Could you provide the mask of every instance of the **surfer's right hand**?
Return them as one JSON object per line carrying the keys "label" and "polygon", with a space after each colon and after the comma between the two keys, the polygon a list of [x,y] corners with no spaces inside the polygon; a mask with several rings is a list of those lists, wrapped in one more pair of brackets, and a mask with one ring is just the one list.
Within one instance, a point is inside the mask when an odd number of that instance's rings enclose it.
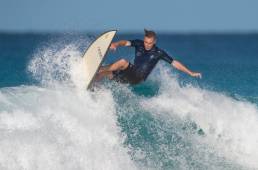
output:
{"label": "surfer's right hand", "polygon": [[193,77],[200,78],[201,79],[202,78],[202,74],[200,73],[196,73],[195,72],[191,73],[192,78]]}
{"label": "surfer's right hand", "polygon": [[110,48],[110,50],[116,51],[117,45],[116,43],[111,43]]}

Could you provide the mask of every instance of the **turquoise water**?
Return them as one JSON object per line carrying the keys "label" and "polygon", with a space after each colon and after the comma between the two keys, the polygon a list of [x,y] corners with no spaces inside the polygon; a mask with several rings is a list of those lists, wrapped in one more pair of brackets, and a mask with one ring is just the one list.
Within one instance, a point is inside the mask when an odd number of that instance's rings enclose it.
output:
{"label": "turquoise water", "polygon": [[[164,62],[159,63],[146,82],[139,85],[133,86],[119,84],[105,80],[99,83],[95,92],[88,92],[84,90],[81,59],[85,49],[97,34],[86,33],[48,34],[0,34],[0,141],[0,168],[5,169],[174,169],[257,169],[258,143],[258,55],[258,34],[159,34],[158,45],[194,71],[200,71],[203,75],[203,79],[195,79],[177,71]],[[124,47],[109,53],[104,63],[108,64],[120,58],[125,58],[133,62],[133,48]],[[141,38],[142,34],[118,34],[115,40]]]}

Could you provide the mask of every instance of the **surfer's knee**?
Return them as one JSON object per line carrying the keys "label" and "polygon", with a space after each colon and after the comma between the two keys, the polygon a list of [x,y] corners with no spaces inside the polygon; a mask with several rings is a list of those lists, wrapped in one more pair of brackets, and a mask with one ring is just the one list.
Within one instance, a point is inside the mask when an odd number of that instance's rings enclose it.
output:
{"label": "surfer's knee", "polygon": [[119,62],[122,69],[128,68],[127,67],[129,63],[128,61],[124,59],[120,59]]}
{"label": "surfer's knee", "polygon": [[121,63],[121,65],[127,65],[129,62],[125,59],[121,59],[120,58],[119,63]]}

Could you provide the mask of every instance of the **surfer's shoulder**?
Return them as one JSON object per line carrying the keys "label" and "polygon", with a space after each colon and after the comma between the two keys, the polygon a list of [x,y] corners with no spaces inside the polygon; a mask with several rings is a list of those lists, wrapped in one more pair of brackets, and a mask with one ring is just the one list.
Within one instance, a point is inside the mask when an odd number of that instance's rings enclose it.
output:
{"label": "surfer's shoulder", "polygon": [[166,54],[166,52],[162,49],[156,46],[155,45],[156,51],[157,53],[161,55],[164,54]]}
{"label": "surfer's shoulder", "polygon": [[131,46],[139,46],[143,45],[143,40],[137,39],[131,39],[133,40],[129,40],[131,44]]}

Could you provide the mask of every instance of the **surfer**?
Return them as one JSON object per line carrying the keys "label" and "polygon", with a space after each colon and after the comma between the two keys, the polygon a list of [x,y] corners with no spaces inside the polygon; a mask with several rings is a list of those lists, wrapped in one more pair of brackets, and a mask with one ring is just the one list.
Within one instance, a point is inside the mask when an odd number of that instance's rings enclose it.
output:
{"label": "surfer", "polygon": [[159,60],[163,60],[170,64],[177,69],[188,74],[193,77],[201,78],[201,73],[197,72],[193,72],[191,71],[181,63],[179,61],[175,60],[164,51],[156,46],[156,39],[157,41],[156,32],[144,29],[145,34],[144,36],[144,40],[137,40],[139,39],[131,40],[123,40],[116,42],[110,44],[110,49],[115,51],[119,46],[130,46],[135,48],[135,53],[134,64],[131,63],[124,59],[121,59],[109,65],[105,66],[101,66],[98,72],[96,79],[99,80],[104,77],[108,77],[119,82],[124,83],[137,84],[143,81],[145,81]]}

